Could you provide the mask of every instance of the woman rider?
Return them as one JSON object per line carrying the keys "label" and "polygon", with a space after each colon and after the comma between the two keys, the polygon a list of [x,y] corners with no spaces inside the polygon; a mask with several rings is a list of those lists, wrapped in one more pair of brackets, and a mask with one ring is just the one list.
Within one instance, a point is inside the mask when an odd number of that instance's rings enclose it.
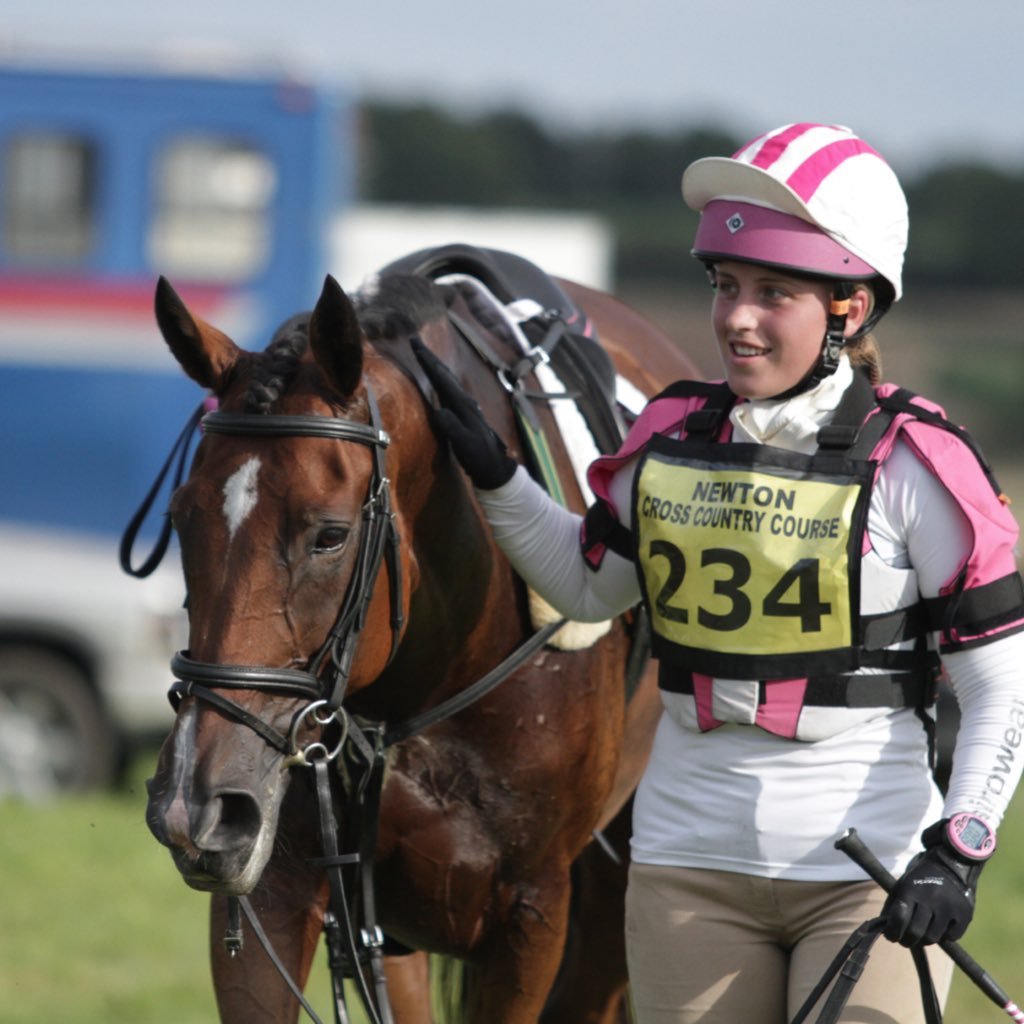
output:
{"label": "woman rider", "polygon": [[[695,1022],[785,1024],[856,926],[882,913],[887,943],[877,943],[841,1021],[902,1024],[923,1019],[917,976],[908,949],[962,936],[972,917],[977,881],[1021,772],[1024,729],[1024,597],[1013,557],[1018,528],[969,440],[933,404],[880,381],[880,362],[870,331],[899,295],[908,221],[905,198],[895,175],[876,151],[843,127],[797,123],[767,132],[730,157],[698,160],[683,174],[683,197],[701,216],[692,253],[705,264],[714,290],[712,320],[725,382],[678,382],[648,404],[616,456],[597,458],[588,475],[596,500],[584,520],[559,507],[508,454],[443,365],[420,345],[417,351],[443,402],[436,419],[472,480],[498,541],[525,580],[569,619],[604,620],[643,600],[650,611],[664,710],[636,798],[627,907],[627,945],[632,992],[640,1024]],[[946,797],[932,779],[933,702],[940,657],[962,712]],[[899,882],[889,898],[833,845],[837,837],[853,826]],[[952,964],[941,954],[929,957],[941,1000],[947,994]]]}

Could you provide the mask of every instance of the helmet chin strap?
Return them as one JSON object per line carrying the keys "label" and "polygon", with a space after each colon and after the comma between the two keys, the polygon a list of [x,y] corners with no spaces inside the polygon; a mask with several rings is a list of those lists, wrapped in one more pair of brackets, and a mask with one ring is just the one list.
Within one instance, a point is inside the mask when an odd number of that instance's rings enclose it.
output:
{"label": "helmet chin strap", "polygon": [[846,341],[845,330],[853,288],[849,281],[837,281],[830,302],[826,323],[826,330],[820,354],[816,362],[802,379],[792,387],[770,399],[774,401],[786,400],[810,390],[837,370]]}

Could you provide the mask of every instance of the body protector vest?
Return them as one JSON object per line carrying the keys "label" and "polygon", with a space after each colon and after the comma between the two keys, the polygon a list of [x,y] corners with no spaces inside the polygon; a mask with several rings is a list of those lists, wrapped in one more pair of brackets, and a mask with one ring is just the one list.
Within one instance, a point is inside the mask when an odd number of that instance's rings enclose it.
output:
{"label": "body protector vest", "polygon": [[[652,400],[617,455],[600,459],[591,467],[590,482],[597,499],[584,522],[584,557],[596,568],[606,546],[635,561],[652,628],[652,644],[666,707],[682,725],[706,731],[727,722],[755,725],[793,739],[818,740],[896,708],[913,708],[931,728],[925,709],[934,703],[941,649],[958,649],[1024,627],[1024,591],[1012,556],[1017,530],[978,451],[963,432],[947,422],[938,407],[888,385],[875,390],[859,372],[829,424],[818,433],[818,450],[809,456],[764,445],[731,442],[728,412],[736,399],[724,384],[678,383]],[[889,567],[871,549],[866,523],[872,484],[899,436],[954,495],[972,529],[974,546],[939,598],[924,600],[918,592],[914,570]],[[609,479],[628,460],[634,460],[632,532],[621,526],[607,500]]]}

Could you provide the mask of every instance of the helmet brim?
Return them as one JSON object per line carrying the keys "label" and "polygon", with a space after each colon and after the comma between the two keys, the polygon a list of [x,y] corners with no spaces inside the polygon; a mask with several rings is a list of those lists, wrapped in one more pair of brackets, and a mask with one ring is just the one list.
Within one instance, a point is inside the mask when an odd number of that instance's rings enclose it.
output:
{"label": "helmet brim", "polygon": [[798,217],[818,227],[822,227],[809,211],[807,207],[792,189],[761,169],[731,158],[710,157],[697,160],[688,166],[682,177],[681,187],[684,200],[691,209],[701,212],[709,201],[716,199],[733,199],[766,206]]}

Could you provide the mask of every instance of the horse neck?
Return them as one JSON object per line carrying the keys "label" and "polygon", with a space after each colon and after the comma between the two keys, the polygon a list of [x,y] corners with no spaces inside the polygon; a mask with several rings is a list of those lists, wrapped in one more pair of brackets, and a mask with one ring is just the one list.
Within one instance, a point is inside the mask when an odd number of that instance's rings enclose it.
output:
{"label": "horse neck", "polygon": [[375,682],[351,700],[355,710],[390,720],[408,716],[460,689],[482,675],[526,636],[521,584],[498,549],[467,478],[429,424],[426,398],[412,395],[408,376],[401,382],[383,379],[373,366],[367,376],[380,395],[385,426],[392,438],[387,471],[393,483],[393,498],[406,585],[410,593],[408,623],[394,659]]}

